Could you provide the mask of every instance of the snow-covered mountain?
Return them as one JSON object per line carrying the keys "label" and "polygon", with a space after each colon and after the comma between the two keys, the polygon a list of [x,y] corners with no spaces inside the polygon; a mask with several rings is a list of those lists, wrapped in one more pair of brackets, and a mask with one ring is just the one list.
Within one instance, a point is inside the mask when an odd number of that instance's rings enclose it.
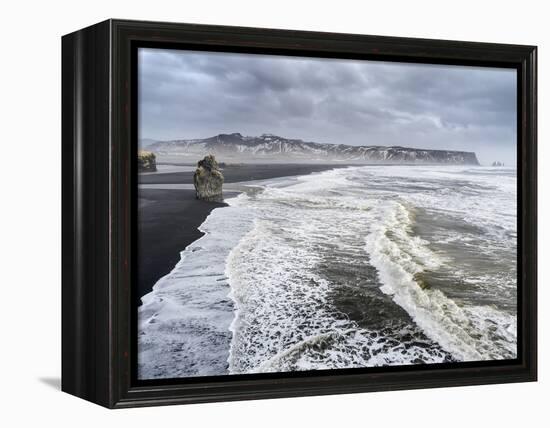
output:
{"label": "snow-covered mountain", "polygon": [[221,134],[209,138],[184,140],[158,141],[148,145],[147,149],[157,154],[189,157],[194,159],[209,154],[214,154],[221,160],[305,161],[310,162],[315,162],[319,161],[360,163],[365,162],[398,163],[435,163],[480,165],[474,152],[420,149],[397,146],[354,146],[342,144],[324,144],[294,139],[289,139],[269,134],[264,134],[258,137],[242,136],[239,132],[230,134]]}

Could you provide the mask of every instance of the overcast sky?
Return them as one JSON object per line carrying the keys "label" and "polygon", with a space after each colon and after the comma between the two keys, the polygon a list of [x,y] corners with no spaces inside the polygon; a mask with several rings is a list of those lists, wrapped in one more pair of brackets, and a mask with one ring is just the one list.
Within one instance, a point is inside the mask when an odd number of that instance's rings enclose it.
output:
{"label": "overcast sky", "polygon": [[511,165],[516,160],[516,70],[504,69],[430,65],[224,53],[212,53],[158,49],[140,49],[138,65],[139,87],[139,137],[159,140],[204,138],[223,133],[239,132],[244,135],[260,135],[265,133],[323,143],[359,145],[399,145],[411,147],[474,151],[482,164],[499,160]]}

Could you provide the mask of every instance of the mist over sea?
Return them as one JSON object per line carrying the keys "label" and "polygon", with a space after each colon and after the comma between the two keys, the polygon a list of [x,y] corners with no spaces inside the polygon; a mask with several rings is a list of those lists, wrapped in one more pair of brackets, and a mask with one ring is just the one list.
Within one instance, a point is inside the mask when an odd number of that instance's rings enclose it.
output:
{"label": "mist over sea", "polygon": [[200,228],[206,234],[182,251],[181,260],[171,273],[160,279],[152,292],[143,297],[138,316],[138,375],[142,379],[431,363],[507,359],[516,358],[517,247],[516,170],[512,168],[490,168],[465,166],[393,166],[353,166],[303,176],[279,178],[254,183],[250,190],[226,201],[230,206],[214,209]]}

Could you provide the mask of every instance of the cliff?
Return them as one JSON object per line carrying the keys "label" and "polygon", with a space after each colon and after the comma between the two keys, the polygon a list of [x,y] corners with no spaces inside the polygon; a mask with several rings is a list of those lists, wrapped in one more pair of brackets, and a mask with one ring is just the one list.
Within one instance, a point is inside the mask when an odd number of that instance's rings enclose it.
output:
{"label": "cliff", "polygon": [[356,146],[341,144],[325,144],[313,142],[307,142],[297,139],[289,139],[269,134],[264,134],[258,137],[245,137],[238,133],[220,135],[204,139],[160,141],[151,144],[150,148],[159,154],[189,156],[203,156],[209,153],[231,160],[252,160],[281,162],[290,161],[315,161],[367,163],[397,163],[404,164],[427,163],[431,164],[480,165],[474,152],[409,148],[400,146]]}

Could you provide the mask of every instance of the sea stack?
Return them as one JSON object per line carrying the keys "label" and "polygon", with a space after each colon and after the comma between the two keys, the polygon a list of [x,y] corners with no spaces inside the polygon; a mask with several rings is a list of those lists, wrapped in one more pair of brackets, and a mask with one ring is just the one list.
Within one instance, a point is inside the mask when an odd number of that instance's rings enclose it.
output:
{"label": "sea stack", "polygon": [[152,152],[141,150],[138,154],[138,172],[157,172],[156,163],[156,155]]}
{"label": "sea stack", "polygon": [[220,201],[223,199],[222,194],[222,189],[224,178],[218,163],[213,155],[208,155],[198,162],[194,177],[194,183],[197,199],[208,201]]}

